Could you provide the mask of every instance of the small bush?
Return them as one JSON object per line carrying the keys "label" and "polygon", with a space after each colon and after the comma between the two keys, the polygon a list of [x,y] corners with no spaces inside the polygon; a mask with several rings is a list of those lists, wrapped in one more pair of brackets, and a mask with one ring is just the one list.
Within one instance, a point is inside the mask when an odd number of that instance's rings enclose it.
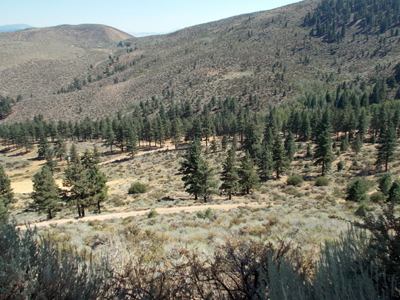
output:
{"label": "small bush", "polygon": [[147,191],[147,187],[146,185],[139,182],[136,182],[132,183],[128,191],[128,194],[132,194],[145,193]]}
{"label": "small bush", "polygon": [[339,161],[337,165],[338,171],[340,171],[344,169],[344,162],[343,161]]}
{"label": "small bush", "polygon": [[383,192],[379,191],[378,191],[374,193],[370,196],[370,200],[375,203],[379,203],[384,201],[385,200],[385,196]]}
{"label": "small bush", "polygon": [[328,186],[329,184],[329,179],[325,177],[318,177],[315,182],[315,185],[318,186]]}
{"label": "small bush", "polygon": [[297,175],[293,175],[293,176],[288,177],[287,182],[288,185],[294,185],[292,186],[299,185],[303,182],[303,181],[302,177],[301,177]]}
{"label": "small bush", "polygon": [[152,218],[158,215],[158,214],[154,208],[152,209],[151,209],[147,216],[147,218]]}
{"label": "small bush", "polygon": [[310,164],[308,163],[305,164],[305,169],[310,169]]}
{"label": "small bush", "polygon": [[368,205],[364,202],[362,202],[355,213],[358,216],[362,217],[366,217],[367,213],[371,211],[371,210]]}

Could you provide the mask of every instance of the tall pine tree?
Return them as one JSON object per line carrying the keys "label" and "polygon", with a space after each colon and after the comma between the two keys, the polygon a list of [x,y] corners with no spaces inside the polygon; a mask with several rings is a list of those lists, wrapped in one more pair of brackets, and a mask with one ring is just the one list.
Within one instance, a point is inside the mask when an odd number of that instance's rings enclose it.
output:
{"label": "tall pine tree", "polygon": [[46,165],[42,167],[41,171],[34,175],[33,184],[33,190],[32,197],[34,204],[38,211],[47,213],[49,219],[52,219],[59,208],[60,193],[57,185],[56,184],[51,171],[49,167]]}
{"label": "tall pine tree", "polygon": [[222,184],[220,187],[220,190],[228,194],[228,199],[231,200],[232,196],[232,194],[236,193],[239,187],[239,176],[238,176],[236,164],[237,164],[235,151],[231,149],[231,150],[228,151],[228,155],[223,165],[223,170],[221,174],[221,178]]}

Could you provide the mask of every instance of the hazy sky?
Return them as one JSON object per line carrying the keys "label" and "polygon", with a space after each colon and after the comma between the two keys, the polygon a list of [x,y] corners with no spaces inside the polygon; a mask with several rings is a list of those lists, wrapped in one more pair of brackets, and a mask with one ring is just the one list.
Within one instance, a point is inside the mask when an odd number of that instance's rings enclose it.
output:
{"label": "hazy sky", "polygon": [[26,24],[36,27],[56,26],[62,24],[80,24],[87,23],[108,25],[127,32],[164,32],[199,24],[241,14],[270,9],[296,2],[299,0],[268,1],[264,0],[204,0],[200,1],[182,0],[122,0],[116,1],[94,0],[3,0],[0,9],[0,25],[19,24]]}

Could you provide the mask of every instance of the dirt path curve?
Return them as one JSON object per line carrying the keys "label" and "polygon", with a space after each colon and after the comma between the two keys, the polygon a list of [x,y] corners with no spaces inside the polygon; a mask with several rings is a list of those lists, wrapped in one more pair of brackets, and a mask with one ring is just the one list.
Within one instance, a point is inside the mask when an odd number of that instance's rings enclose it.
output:
{"label": "dirt path curve", "polygon": [[[255,203],[242,204],[222,204],[220,205],[216,204],[193,206],[180,207],[164,208],[154,208],[158,214],[169,214],[183,212],[181,211],[192,213],[192,212],[203,211],[209,208],[216,210],[228,210],[240,207],[263,207],[268,205],[273,206],[273,203],[261,203],[263,204]],[[76,218],[72,218],[56,220],[47,221],[36,223],[30,224],[38,227],[48,227],[53,224],[57,224],[74,223],[80,221],[103,220],[118,218],[124,218],[134,216],[147,215],[151,209],[146,210],[125,212],[105,214],[103,215],[94,215],[88,216],[82,219]],[[26,228],[22,225],[17,228],[24,229]]]}

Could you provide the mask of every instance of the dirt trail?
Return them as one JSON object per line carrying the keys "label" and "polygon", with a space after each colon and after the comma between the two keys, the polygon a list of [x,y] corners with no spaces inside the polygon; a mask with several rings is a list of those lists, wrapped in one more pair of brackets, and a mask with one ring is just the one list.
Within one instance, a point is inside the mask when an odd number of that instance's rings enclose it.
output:
{"label": "dirt trail", "polygon": [[[158,214],[167,214],[178,213],[182,211],[192,213],[192,212],[203,211],[209,208],[216,210],[228,210],[240,207],[261,207],[269,205],[272,206],[275,204],[271,203],[261,203],[263,204],[256,203],[250,203],[246,204],[240,203],[242,204],[222,204],[220,205],[216,204],[193,206],[180,207],[162,208],[154,208]],[[79,221],[104,220],[112,219],[117,218],[124,218],[134,216],[147,215],[151,209],[146,209],[148,210],[113,213],[101,215],[94,215],[88,216],[82,219],[76,218],[72,218],[56,220],[47,221],[36,223],[31,224],[37,227],[48,227],[53,224],[57,224],[74,223]],[[18,226],[19,229],[26,229],[24,225]]]}

